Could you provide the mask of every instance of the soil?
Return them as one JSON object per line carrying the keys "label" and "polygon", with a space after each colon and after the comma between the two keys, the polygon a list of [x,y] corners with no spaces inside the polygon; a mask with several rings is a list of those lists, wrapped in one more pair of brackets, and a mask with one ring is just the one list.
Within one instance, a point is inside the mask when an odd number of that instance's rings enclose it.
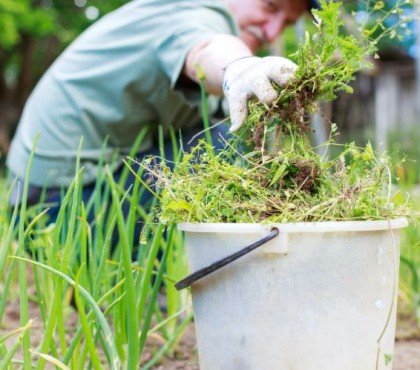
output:
{"label": "soil", "polygon": [[420,341],[396,341],[395,352],[394,365],[393,370],[420,370]]}

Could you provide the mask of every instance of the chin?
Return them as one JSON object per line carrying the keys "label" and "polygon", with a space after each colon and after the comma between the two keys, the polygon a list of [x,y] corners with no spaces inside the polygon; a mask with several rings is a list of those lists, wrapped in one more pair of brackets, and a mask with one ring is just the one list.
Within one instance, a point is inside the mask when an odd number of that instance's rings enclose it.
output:
{"label": "chin", "polygon": [[249,47],[252,52],[253,53],[254,53],[261,49],[262,46],[260,41],[253,37],[248,35],[245,33],[241,38],[244,43]]}

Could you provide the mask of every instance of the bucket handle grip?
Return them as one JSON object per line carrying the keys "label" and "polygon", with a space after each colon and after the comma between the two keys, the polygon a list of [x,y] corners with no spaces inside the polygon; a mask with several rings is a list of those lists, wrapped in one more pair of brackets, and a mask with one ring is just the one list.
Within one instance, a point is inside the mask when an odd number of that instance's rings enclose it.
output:
{"label": "bucket handle grip", "polygon": [[234,253],[213,263],[206,267],[202,268],[191,274],[179,281],[174,285],[177,290],[181,290],[188,287],[195,282],[210,274],[219,269],[229,264],[259,247],[265,244],[279,235],[279,228],[272,228],[268,235],[258,240],[252,244]]}

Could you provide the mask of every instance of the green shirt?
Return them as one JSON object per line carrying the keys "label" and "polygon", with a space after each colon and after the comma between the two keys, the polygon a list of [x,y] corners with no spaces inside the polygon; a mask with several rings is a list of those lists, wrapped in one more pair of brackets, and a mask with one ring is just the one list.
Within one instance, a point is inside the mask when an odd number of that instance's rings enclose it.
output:
{"label": "green shirt", "polygon": [[[109,161],[117,152],[122,154],[128,152],[141,128],[147,125],[156,128],[160,124],[167,130],[170,124],[175,130],[190,126],[200,120],[199,90],[195,89],[181,88],[176,85],[188,53],[194,45],[217,34],[237,34],[237,27],[227,9],[220,0],[135,0],[100,19],[72,43],[47,71],[34,90],[27,102],[8,156],[7,163],[12,175],[23,179],[35,136],[40,131],[40,139],[34,156],[30,179],[32,185],[53,187],[68,186],[74,177],[77,153],[82,136],[83,141],[80,157],[84,172],[84,183],[93,182],[97,176],[99,158],[102,154]],[[152,138],[150,134],[143,143],[142,150],[152,146]],[[103,142],[108,138],[107,149],[102,150]]]}

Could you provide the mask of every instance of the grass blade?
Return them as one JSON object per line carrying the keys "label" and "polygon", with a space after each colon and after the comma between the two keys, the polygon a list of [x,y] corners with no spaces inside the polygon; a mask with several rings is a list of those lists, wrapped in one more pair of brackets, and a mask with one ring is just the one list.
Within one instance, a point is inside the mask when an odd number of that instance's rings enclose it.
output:
{"label": "grass blade", "polygon": [[[75,335],[72,340],[64,357],[63,362],[64,364],[68,365],[79,341],[83,332],[82,326],[79,326]],[[117,291],[121,288],[124,283],[124,278],[96,302],[98,307],[110,297]],[[89,322],[94,316],[94,311],[91,310],[87,315]],[[115,302],[114,302],[105,310],[104,315],[108,312]]]}
{"label": "grass blade", "polygon": [[144,365],[143,370],[148,370],[158,363],[161,358],[173,347],[175,343],[181,339],[187,326],[189,325],[193,317],[191,312],[182,322],[181,324],[177,326],[176,330],[169,340],[166,343],[156,354],[149,362]]}
{"label": "grass blade", "polygon": [[42,353],[32,350],[30,350],[31,353],[36,356],[41,357],[46,361],[52,364],[56,367],[61,370],[71,370],[71,369],[57,359],[47,354]]}
{"label": "grass blade", "polygon": [[[39,131],[35,136],[32,149],[28,161],[26,172],[24,185],[20,207],[20,220],[18,230],[18,247],[17,256],[25,256],[25,244],[26,238],[25,229],[27,205],[29,186],[29,181],[32,163],[35,151],[40,137]],[[19,268],[19,282],[20,304],[20,322],[23,327],[29,322],[29,315],[27,285],[26,266],[20,263]],[[22,339],[23,351],[24,370],[31,370],[32,364],[31,365],[30,342],[29,331],[26,330],[23,335]]]}
{"label": "grass blade", "polygon": [[[152,292],[149,301],[149,305],[143,322],[142,329],[140,336],[140,353],[144,346],[147,336],[148,332],[150,328],[151,320],[160,286],[161,286],[162,279],[166,266],[167,259],[171,245],[172,238],[175,227],[175,225],[171,225],[168,234],[168,238],[169,242],[166,247],[163,254],[162,258],[160,262],[159,270],[154,283]],[[161,225],[158,226],[161,227]]]}
{"label": "grass blade", "polygon": [[127,318],[128,348],[127,369],[137,369],[139,357],[139,350],[137,333],[138,329],[138,321],[136,313],[135,288],[134,280],[131,265],[131,249],[124,221],[124,217],[121,209],[118,195],[115,183],[114,183],[112,174],[107,167],[107,174],[110,186],[113,203],[113,210],[116,215],[120,240],[122,261],[122,266],[124,271],[126,294],[127,292],[126,300]]}
{"label": "grass blade", "polygon": [[[83,287],[79,287],[80,293],[85,299],[88,302],[94,313],[101,329],[101,332],[103,332],[103,339],[107,345],[103,350],[108,352],[109,357],[113,360],[110,364],[112,370],[116,370],[120,368],[120,362],[119,364],[118,354],[116,350],[114,338],[110,327],[106,319],[101,310],[93,298]],[[75,283],[71,278],[59,271],[51,267],[29,259],[20,257],[12,257],[18,260],[38,266],[52,273],[68,283],[69,284],[74,287]]]}
{"label": "grass blade", "polygon": [[77,275],[75,285],[74,287],[75,289],[74,293],[80,321],[81,322],[85,338],[87,348],[90,354],[90,359],[95,369],[102,369],[99,357],[94,343],[93,336],[88,320],[83,302],[80,297],[79,290],[79,286],[78,281],[81,269]]}
{"label": "grass blade", "polygon": [[25,336],[29,330],[32,326],[33,322],[30,319],[23,328],[19,329],[21,330],[21,334],[18,339],[12,346],[4,355],[3,358],[0,363],[0,369],[7,369],[13,357],[19,348]]}

